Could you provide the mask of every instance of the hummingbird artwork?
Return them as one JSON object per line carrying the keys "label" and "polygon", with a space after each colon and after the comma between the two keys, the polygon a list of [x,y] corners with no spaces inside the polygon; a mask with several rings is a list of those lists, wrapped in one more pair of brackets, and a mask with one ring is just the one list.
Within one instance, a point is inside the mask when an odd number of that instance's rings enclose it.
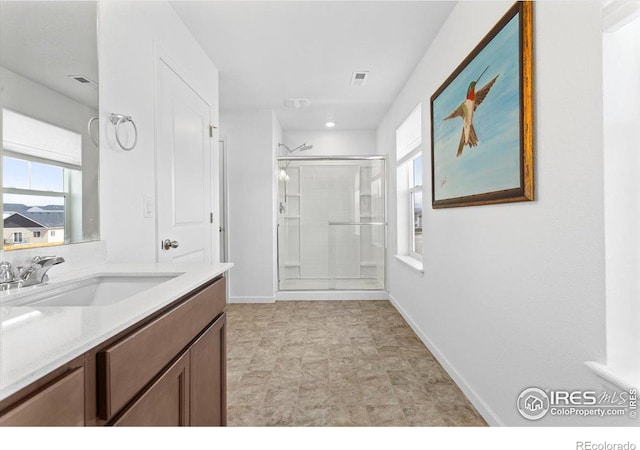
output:
{"label": "hummingbird artwork", "polygon": [[477,80],[471,82],[467,90],[466,99],[448,116],[443,119],[446,120],[457,117],[461,117],[463,121],[463,126],[460,140],[456,156],[457,157],[461,156],[464,146],[476,147],[479,141],[473,125],[473,117],[475,111],[484,100],[499,76],[498,74],[478,91],[474,90],[477,84],[489,67],[488,65],[480,75]]}

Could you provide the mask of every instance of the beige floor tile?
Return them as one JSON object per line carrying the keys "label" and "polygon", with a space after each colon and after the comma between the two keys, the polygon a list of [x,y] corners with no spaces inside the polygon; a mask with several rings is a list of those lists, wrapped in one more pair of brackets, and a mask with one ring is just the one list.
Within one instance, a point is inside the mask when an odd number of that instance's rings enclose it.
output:
{"label": "beige floor tile", "polygon": [[267,305],[228,305],[228,342],[227,379],[228,425],[233,426],[480,426],[487,425],[456,385],[389,302],[385,301],[338,301],[334,302],[279,302]]}
{"label": "beige floor tile", "polygon": [[328,425],[334,427],[355,427],[370,426],[370,422],[366,407],[358,405],[335,405],[330,408]]}
{"label": "beige floor tile", "polygon": [[298,407],[306,407],[325,406],[330,404],[330,389],[327,385],[305,384],[301,384],[298,393],[297,403]]}
{"label": "beige floor tile", "polygon": [[262,406],[236,406],[230,405],[227,409],[227,425],[232,427],[241,426],[261,426],[265,425]]}
{"label": "beige floor tile", "polygon": [[317,407],[304,407],[298,406],[294,413],[293,421],[296,426],[328,426],[329,422],[331,407],[327,406]]}
{"label": "beige floor tile", "polygon": [[298,384],[273,383],[268,385],[264,399],[264,404],[269,405],[274,405],[287,404],[294,405],[298,398]]}
{"label": "beige floor tile", "polygon": [[281,427],[288,426],[295,426],[294,421],[295,405],[291,404],[283,404],[279,405],[264,405],[262,409],[262,420],[266,426],[277,426]]}
{"label": "beige floor tile", "polygon": [[227,402],[229,406],[251,406],[260,405],[263,403],[266,393],[266,385],[258,385],[248,386],[242,385],[237,388],[232,390],[228,390],[227,395]]}
{"label": "beige floor tile", "polygon": [[376,406],[385,405],[398,405],[399,401],[395,395],[391,385],[365,385],[361,387],[363,395],[363,404]]}
{"label": "beige floor tile", "polygon": [[407,426],[408,424],[401,407],[399,406],[392,405],[390,406],[366,406],[367,413],[371,422],[371,426],[376,426],[380,427],[385,426],[395,427],[402,426]]}
{"label": "beige floor tile", "polygon": [[241,378],[240,382],[242,386],[262,386],[266,384],[270,381],[272,375],[272,371],[257,370],[259,371],[251,371],[251,370],[244,373]]}

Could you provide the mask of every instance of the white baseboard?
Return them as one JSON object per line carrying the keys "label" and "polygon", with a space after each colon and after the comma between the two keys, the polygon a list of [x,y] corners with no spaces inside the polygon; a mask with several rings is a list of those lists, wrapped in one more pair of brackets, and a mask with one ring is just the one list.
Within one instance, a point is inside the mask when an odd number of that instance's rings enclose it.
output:
{"label": "white baseboard", "polygon": [[484,400],[470,386],[462,375],[455,369],[444,355],[418,326],[392,295],[389,293],[389,299],[392,304],[438,361],[454,381],[467,397],[476,409],[487,422],[490,426],[505,426],[504,422],[500,419]]}
{"label": "white baseboard", "polygon": [[274,303],[276,299],[273,296],[269,297],[244,296],[243,296],[230,296],[228,303],[232,304],[239,303]]}
{"label": "white baseboard", "polygon": [[351,300],[389,300],[389,293],[386,291],[350,291],[331,290],[327,291],[280,291],[276,293],[276,301],[329,301],[336,300],[340,301]]}

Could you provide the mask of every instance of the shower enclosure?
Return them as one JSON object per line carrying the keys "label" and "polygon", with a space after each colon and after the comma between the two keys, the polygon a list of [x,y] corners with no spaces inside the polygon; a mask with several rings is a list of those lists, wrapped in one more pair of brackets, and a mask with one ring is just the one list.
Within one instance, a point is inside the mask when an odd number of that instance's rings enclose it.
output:
{"label": "shower enclosure", "polygon": [[278,277],[280,290],[385,290],[386,229],[385,196],[385,159],[377,157],[278,157]]}

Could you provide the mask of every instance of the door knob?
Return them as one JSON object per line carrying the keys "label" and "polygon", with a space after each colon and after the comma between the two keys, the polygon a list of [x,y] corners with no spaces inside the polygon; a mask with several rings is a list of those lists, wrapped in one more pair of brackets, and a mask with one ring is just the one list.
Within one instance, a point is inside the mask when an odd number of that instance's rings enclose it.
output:
{"label": "door knob", "polygon": [[174,249],[179,247],[179,242],[174,240],[175,241],[169,240],[171,239],[167,239],[162,242],[162,246],[165,250],[169,250],[172,248]]}

